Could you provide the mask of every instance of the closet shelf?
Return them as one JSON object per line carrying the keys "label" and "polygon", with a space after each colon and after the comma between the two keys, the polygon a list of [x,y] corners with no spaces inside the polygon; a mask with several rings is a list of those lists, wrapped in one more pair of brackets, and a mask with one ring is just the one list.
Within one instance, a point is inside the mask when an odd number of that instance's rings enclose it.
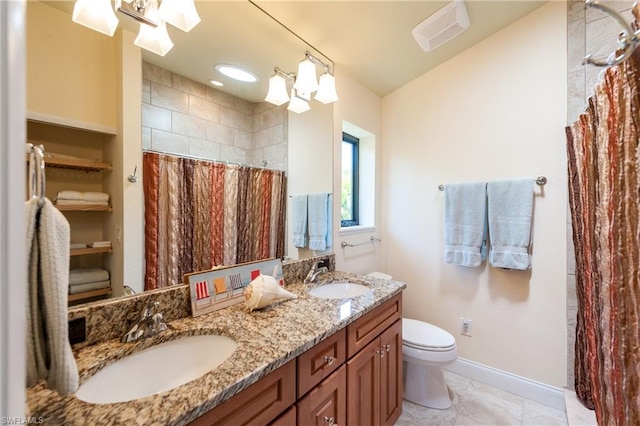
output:
{"label": "closet shelf", "polygon": [[112,167],[110,163],[99,162],[91,160],[60,157],[54,157],[46,156],[44,158],[46,167],[63,168],[90,171],[111,171]]}
{"label": "closet shelf", "polygon": [[65,212],[112,212],[112,208],[110,205],[106,206],[102,206],[100,205],[96,206],[90,205],[54,205],[60,211]]}
{"label": "closet shelf", "polygon": [[73,302],[79,300],[87,299],[89,298],[107,295],[111,294],[111,288],[109,287],[107,288],[93,290],[88,292],[73,294],[68,294],[68,302]]}
{"label": "closet shelf", "polygon": [[94,247],[96,248],[91,248],[71,249],[70,252],[70,256],[79,256],[93,254],[107,253],[111,253],[113,248],[109,247]]}

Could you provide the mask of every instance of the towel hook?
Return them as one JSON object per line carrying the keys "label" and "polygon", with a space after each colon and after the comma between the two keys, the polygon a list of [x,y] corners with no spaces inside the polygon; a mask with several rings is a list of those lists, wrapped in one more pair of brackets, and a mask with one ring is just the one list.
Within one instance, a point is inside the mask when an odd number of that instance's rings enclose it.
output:
{"label": "towel hook", "polygon": [[27,149],[29,153],[29,164],[30,186],[30,198],[38,198],[38,205],[41,206],[44,201],[46,185],[45,174],[44,149],[43,145],[38,146],[28,143],[27,145]]}
{"label": "towel hook", "polygon": [[626,21],[622,18],[618,12],[611,8],[594,0],[585,0],[585,8],[593,8],[602,11],[618,22],[623,29],[619,36],[618,42],[623,50],[621,54],[616,51],[612,52],[605,60],[594,59],[590,53],[584,59],[583,64],[591,64],[597,66],[612,66],[620,63],[629,58],[640,42],[640,31],[634,32]]}

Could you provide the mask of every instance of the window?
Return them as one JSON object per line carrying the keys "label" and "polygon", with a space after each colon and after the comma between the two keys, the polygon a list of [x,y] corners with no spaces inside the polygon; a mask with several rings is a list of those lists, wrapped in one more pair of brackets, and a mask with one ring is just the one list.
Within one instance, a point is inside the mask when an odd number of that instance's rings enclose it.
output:
{"label": "window", "polygon": [[341,196],[341,227],[357,226],[359,224],[358,217],[358,202],[359,190],[358,177],[359,173],[358,169],[359,143],[359,139],[355,137],[343,132],[342,149],[342,173]]}

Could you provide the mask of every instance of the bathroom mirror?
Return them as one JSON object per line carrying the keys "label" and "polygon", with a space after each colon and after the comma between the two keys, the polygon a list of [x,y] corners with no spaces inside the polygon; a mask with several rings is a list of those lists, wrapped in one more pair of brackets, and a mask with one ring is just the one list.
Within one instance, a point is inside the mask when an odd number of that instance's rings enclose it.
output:
{"label": "bathroom mirror", "polygon": [[[214,79],[222,81],[225,85],[217,90],[245,102],[253,103],[262,102],[267,91],[269,78],[273,75],[273,68],[277,66],[288,72],[296,72],[297,65],[304,57],[304,52],[309,49],[307,45],[248,1],[195,1],[202,21],[188,34],[169,26],[169,33],[174,43],[173,49],[163,58],[142,49],[142,60],[152,66],[161,68],[213,89],[208,80]],[[301,114],[284,111],[287,137],[283,162],[287,175],[288,202],[291,195],[318,192],[330,192],[332,187],[332,164],[333,106],[311,101],[311,110]],[[220,63],[238,65],[248,69],[259,77],[259,81],[249,85],[235,82],[221,75],[214,68]],[[311,251],[294,249],[290,243],[290,231],[286,231],[285,254],[292,259],[314,255]],[[70,19],[74,1],[46,1],[45,3],[69,14]],[[120,25],[136,35],[138,23],[118,13]],[[238,162],[237,158],[214,157],[218,160]],[[126,242],[129,235],[125,234],[120,237]],[[145,135],[143,134],[143,148],[145,148]],[[287,219],[291,215],[287,207]],[[144,258],[139,263],[144,265]]]}

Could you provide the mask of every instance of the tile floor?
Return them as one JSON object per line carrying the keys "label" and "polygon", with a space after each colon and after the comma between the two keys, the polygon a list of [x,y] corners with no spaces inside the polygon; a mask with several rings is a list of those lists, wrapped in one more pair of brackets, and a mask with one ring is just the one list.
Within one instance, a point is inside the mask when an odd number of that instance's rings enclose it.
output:
{"label": "tile floor", "polygon": [[483,425],[490,426],[503,425],[544,426],[567,425],[566,413],[493,387],[450,372],[445,370],[445,377],[452,399],[452,407],[446,410],[429,409],[409,402],[405,400],[403,406],[403,412],[395,426],[428,426],[443,425],[466,426]]}

